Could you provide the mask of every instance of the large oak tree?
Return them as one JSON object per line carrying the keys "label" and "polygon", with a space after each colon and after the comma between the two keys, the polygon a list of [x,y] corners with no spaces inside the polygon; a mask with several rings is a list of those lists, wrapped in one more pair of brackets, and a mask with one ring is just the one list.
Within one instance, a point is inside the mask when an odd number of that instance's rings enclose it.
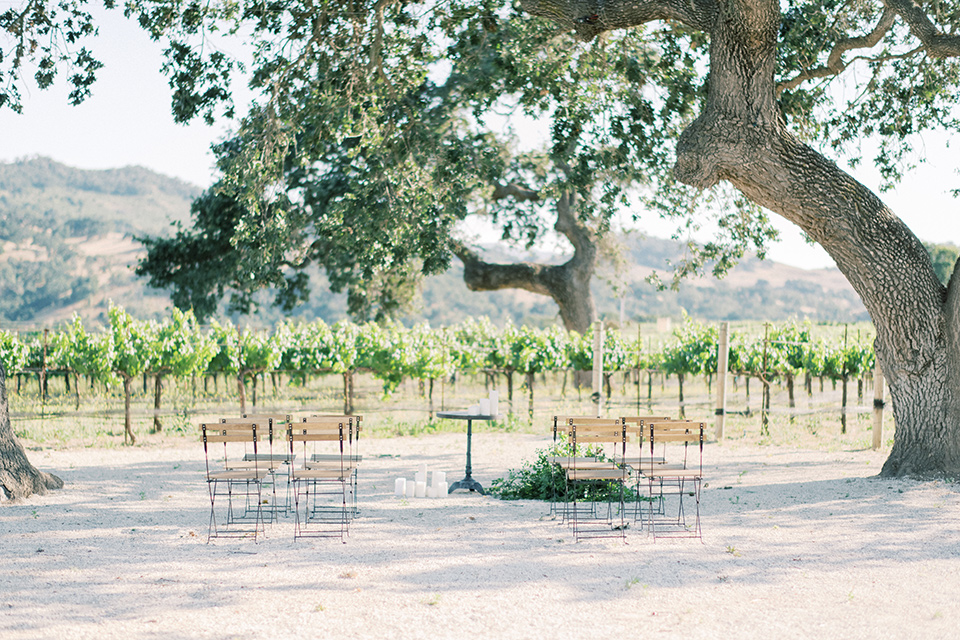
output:
{"label": "large oak tree", "polygon": [[[707,98],[698,117],[681,135],[674,172],[686,184],[705,189],[727,180],[753,201],[795,223],[830,254],[863,301],[877,329],[876,353],[890,387],[896,426],[894,447],[882,470],[885,475],[943,473],[955,478],[960,470],[960,287],[955,276],[945,288],[938,280],[927,251],[905,224],[871,191],[818,151],[801,141],[786,121],[782,93],[807,81],[841,74],[857,50],[869,51],[885,40],[886,51],[870,55],[875,84],[896,79],[908,105],[898,104],[899,96],[879,96],[890,101],[893,117],[918,106],[929,111],[930,104],[908,104],[913,90],[956,97],[957,69],[953,58],[960,55],[960,35],[951,35],[960,21],[956,5],[933,5],[934,17],[913,0],[886,0],[882,3],[850,3],[828,17],[834,27],[817,29],[813,21],[826,19],[815,11],[817,4],[795,3],[803,28],[817,32],[821,40],[788,79],[777,53],[785,36],[794,37],[777,0],[747,0],[675,2],[648,1],[560,2],[553,0],[529,0],[525,6],[532,13],[552,18],[588,41],[612,29],[629,28],[662,19],[710,36]],[[882,65],[889,60],[913,70],[914,82],[939,76],[940,86],[908,86],[909,79]],[[860,33],[850,31],[869,23]]]}

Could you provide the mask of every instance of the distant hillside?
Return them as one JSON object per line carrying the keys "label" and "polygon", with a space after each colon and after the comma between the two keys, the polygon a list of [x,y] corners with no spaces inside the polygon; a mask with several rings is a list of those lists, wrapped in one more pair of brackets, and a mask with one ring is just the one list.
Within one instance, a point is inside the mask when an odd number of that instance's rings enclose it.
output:
{"label": "distant hillside", "polygon": [[[139,317],[162,317],[170,305],[167,293],[151,289],[133,276],[133,268],[144,250],[134,237],[169,233],[171,222],[188,223],[190,205],[201,189],[137,166],[103,171],[77,170],[42,157],[0,165],[0,320],[34,326],[57,324],[78,313],[89,322],[103,322],[110,299]],[[605,266],[593,281],[600,314],[608,321],[648,319],[680,316],[682,312],[706,320],[811,318],[819,321],[850,322],[868,319],[865,309],[837,269],[805,270],[753,258],[746,260],[720,283],[708,277],[684,283],[679,291],[658,291],[645,280],[654,270],[666,274],[667,261],[677,261],[683,249],[675,242],[631,234],[623,239],[627,268],[618,275]],[[423,281],[418,310],[404,320],[411,323],[425,320],[436,326],[457,322],[466,317],[487,316],[499,323],[510,320],[517,324],[547,325],[558,321],[558,311],[551,299],[523,291],[469,292],[463,283],[461,265],[455,259],[450,272]],[[329,293],[324,276],[315,274],[311,300],[293,315],[321,319],[332,322],[345,317],[345,295]],[[487,259],[499,261],[533,260],[561,262],[564,256],[530,255],[496,246],[484,247]],[[283,316],[278,310],[266,306],[252,318],[237,318],[242,323],[271,324]],[[622,301],[614,295],[614,284],[627,293]]]}
{"label": "distant hillside", "polygon": [[149,292],[134,276],[131,269],[141,250],[133,235],[168,233],[172,222],[188,222],[191,201],[202,191],[198,188],[140,167],[95,171],[74,169],[46,158],[33,158],[0,165],[0,318],[10,321],[52,323],[69,318],[73,312],[95,317],[102,313],[109,298],[123,303],[139,314],[161,313],[168,303],[165,296]]}

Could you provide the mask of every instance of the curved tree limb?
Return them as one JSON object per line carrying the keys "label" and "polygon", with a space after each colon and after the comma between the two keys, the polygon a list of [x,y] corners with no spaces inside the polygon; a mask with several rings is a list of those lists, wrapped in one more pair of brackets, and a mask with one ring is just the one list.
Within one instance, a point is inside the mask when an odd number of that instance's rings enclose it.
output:
{"label": "curved tree limb", "polygon": [[[549,265],[527,262],[504,264],[486,262],[477,253],[459,242],[451,241],[451,250],[464,264],[464,281],[471,291],[490,291],[513,288],[551,297],[558,305],[564,325],[567,329],[584,333],[595,319],[596,311],[590,288],[590,283],[595,269],[597,253],[596,238],[588,226],[578,219],[574,211],[575,194],[566,193],[559,198],[556,205],[557,217],[555,229],[566,237],[574,247],[574,254],[566,263],[559,265]],[[528,195],[535,193],[529,190],[521,190]]]}
{"label": "curved tree limb", "polygon": [[908,26],[912,35],[920,40],[929,56],[933,58],[943,58],[960,56],[960,35],[952,35],[944,34],[934,23],[923,9],[913,0],[884,0],[885,5],[902,17]]}
{"label": "curved tree limb", "polygon": [[695,29],[708,30],[719,14],[714,0],[643,0],[639,1],[619,0],[521,0],[522,9],[531,14],[551,19],[566,28],[574,31],[580,40],[587,42],[606,31],[637,26],[651,21],[662,20],[677,22]]}
{"label": "curved tree limb", "polygon": [[868,49],[874,47],[892,27],[897,14],[888,6],[883,12],[878,23],[871,32],[863,36],[848,38],[838,41],[829,55],[826,65],[803,71],[793,78],[778,85],[776,90],[778,97],[784,90],[793,89],[808,80],[838,75],[844,71],[849,63],[843,61],[844,53],[856,49]]}

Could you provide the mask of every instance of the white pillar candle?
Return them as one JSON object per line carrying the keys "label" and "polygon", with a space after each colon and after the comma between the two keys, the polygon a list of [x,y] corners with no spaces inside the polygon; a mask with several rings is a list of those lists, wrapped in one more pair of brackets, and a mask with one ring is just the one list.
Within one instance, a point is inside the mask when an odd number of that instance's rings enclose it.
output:
{"label": "white pillar candle", "polygon": [[422,498],[426,496],[426,482],[415,482],[415,497]]}
{"label": "white pillar candle", "polygon": [[446,481],[446,476],[445,472],[439,471],[433,471],[431,475],[432,475],[432,479],[431,486],[437,488],[440,484]]}
{"label": "white pillar candle", "polygon": [[449,488],[448,482],[444,481],[439,484],[437,490],[437,498],[445,498],[448,496]]}
{"label": "white pillar candle", "polygon": [[427,472],[424,470],[415,472],[415,482],[418,483],[427,481]]}
{"label": "white pillar candle", "polygon": [[429,498],[436,498],[437,496],[437,488],[433,486],[428,486],[426,489],[426,497]]}
{"label": "white pillar candle", "polygon": [[487,397],[483,399],[480,399],[479,404],[480,410],[480,414],[486,416],[491,414],[491,410],[490,401]]}
{"label": "white pillar candle", "polygon": [[408,499],[409,498],[415,497],[416,483],[412,481],[405,481],[406,484],[405,495]]}
{"label": "white pillar candle", "polygon": [[495,416],[499,415],[499,394],[497,390],[491,390],[489,396],[491,407],[491,415]]}
{"label": "white pillar candle", "polygon": [[401,497],[405,495],[406,491],[406,485],[407,483],[405,478],[397,478],[395,481],[395,494],[397,497]]}

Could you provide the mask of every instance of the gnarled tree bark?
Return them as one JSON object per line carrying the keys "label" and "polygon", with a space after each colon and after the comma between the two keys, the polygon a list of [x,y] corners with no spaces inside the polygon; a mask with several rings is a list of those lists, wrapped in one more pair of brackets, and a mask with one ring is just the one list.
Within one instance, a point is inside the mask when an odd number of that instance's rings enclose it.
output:
{"label": "gnarled tree bark", "polygon": [[13,431],[9,415],[9,408],[5,386],[6,371],[0,362],[0,484],[7,499],[20,500],[34,494],[44,494],[47,490],[60,489],[65,484],[59,477],[36,469],[29,461],[22,446]]}
{"label": "gnarled tree bark", "polygon": [[[776,100],[775,59],[781,15],[778,0],[694,0],[690,2],[577,1],[529,0],[524,6],[532,13],[554,17],[561,13],[582,39],[588,40],[605,30],[636,25],[655,19],[673,19],[710,34],[710,66],[708,96],[702,113],[680,137],[674,174],[685,183],[704,189],[726,179],[753,201],[797,224],[829,253],[864,302],[878,332],[874,348],[889,384],[896,427],[894,446],[881,474],[887,475],[960,474],[960,287],[956,274],[946,289],[939,283],[926,250],[912,232],[872,192],[788,131]],[[928,27],[916,13],[919,5],[903,0],[887,0],[887,10],[896,12],[929,50],[930,56],[957,55],[953,40],[929,33]],[[879,26],[888,26],[889,12]]]}
{"label": "gnarled tree bark", "polygon": [[[452,247],[452,251],[464,264],[464,281],[471,291],[489,291],[510,288],[517,288],[552,297],[558,306],[565,329],[584,334],[596,319],[596,310],[590,286],[591,279],[595,270],[598,250],[596,236],[589,226],[577,218],[575,211],[576,195],[567,192],[559,198],[556,205],[557,218],[554,228],[568,239],[574,248],[574,255],[566,262],[560,265],[548,265],[533,263],[498,264],[486,262],[474,251],[457,242]],[[498,187],[493,198],[517,195],[518,186],[508,193],[506,188]]]}

